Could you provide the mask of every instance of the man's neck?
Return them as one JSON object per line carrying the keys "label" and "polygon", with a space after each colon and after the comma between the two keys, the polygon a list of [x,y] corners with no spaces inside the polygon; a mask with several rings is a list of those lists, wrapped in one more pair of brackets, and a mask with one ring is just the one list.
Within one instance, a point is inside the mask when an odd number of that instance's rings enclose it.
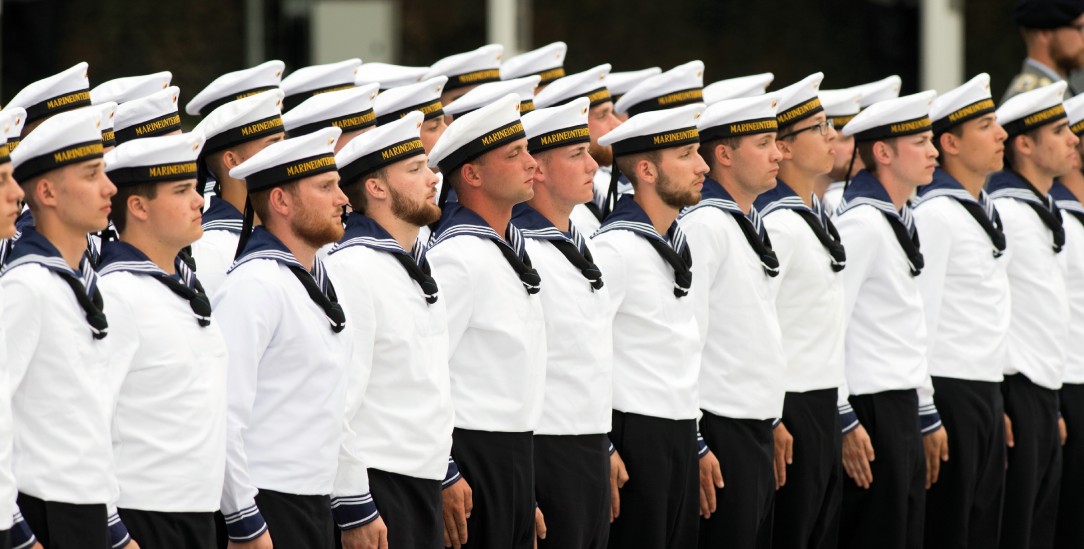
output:
{"label": "man's neck", "polygon": [[[778,178],[784,182],[800,197],[807,207],[812,207],[812,196],[815,191],[817,185],[818,179],[827,176],[823,174],[810,174],[798,169],[796,165],[790,161],[780,162],[780,167]],[[823,189],[827,189],[828,182],[826,182]]]}
{"label": "man's neck", "polygon": [[1028,59],[1037,64],[1042,66],[1060,76],[1064,79],[1067,75],[1053,60],[1046,52],[1040,51],[1034,51],[1028,53]]}
{"label": "man's neck", "polygon": [[1078,201],[1084,202],[1084,174],[1079,170],[1074,170],[1060,178],[1061,183],[1069,190]]}
{"label": "man's neck", "polygon": [[946,162],[940,168],[957,181],[958,181],[971,196],[978,199],[980,193],[984,186],[986,180],[987,174],[977,173],[953,162]]}
{"label": "man's neck", "polygon": [[512,205],[497,204],[482,196],[474,197],[470,197],[460,196],[460,203],[480,216],[486,223],[490,227],[503,238],[504,237],[511,219]]}
{"label": "man's neck", "polygon": [[283,244],[300,264],[308,271],[312,271],[315,260],[317,248],[310,245],[303,240],[287,227],[282,227],[286,222],[280,219],[280,223],[276,223],[273,227],[265,225],[265,228]]}
{"label": "man's neck", "polygon": [[371,208],[365,214],[372,218],[375,222],[388,232],[403,249],[408,252],[412,251],[416,243],[420,227],[412,224],[394,215],[389,209],[377,208]]}
{"label": "man's neck", "polygon": [[876,176],[878,180],[886,190],[896,210],[902,210],[913,193],[916,186],[905,182],[896,180],[890,173],[880,174],[879,172]]}
{"label": "man's neck", "polygon": [[575,205],[560,204],[559,201],[555,200],[545,192],[539,192],[537,185],[535,195],[527,204],[548,220],[559,230],[568,233],[570,224],[570,215]]}
{"label": "man's neck", "polygon": [[638,192],[632,195],[634,201],[638,204],[648,217],[656,231],[661,235],[665,235],[679,215],[680,210],[664,203],[656,193],[652,192]]}
{"label": "man's neck", "polygon": [[747,214],[750,212],[757,195],[745,191],[728,172],[719,169],[711,171],[710,176],[718,182],[728,193],[741,210]]}
{"label": "man's neck", "polygon": [[219,186],[221,193],[220,198],[235,207],[239,211],[243,213],[247,196],[247,188],[244,181],[234,179],[226,178],[219,181]]}
{"label": "man's neck", "polygon": [[79,269],[80,263],[87,248],[87,233],[75,228],[65,225],[51,216],[38,214],[35,217],[35,229],[57,249],[68,266],[75,270]]}
{"label": "man's neck", "polygon": [[1016,171],[1033,186],[1041,195],[1046,196],[1053,184],[1054,175],[1049,174],[1045,174],[1036,166],[1032,163],[1024,160],[1016,167]]}
{"label": "man's neck", "polygon": [[171,248],[160,243],[153,237],[141,231],[129,229],[120,234],[120,240],[131,245],[140,251],[145,255],[157,266],[168,274],[175,274],[175,265],[174,261],[180,251],[180,248]]}
{"label": "man's neck", "polygon": [[813,192],[818,198],[823,199],[825,194],[833,182],[833,178],[827,174],[816,176],[816,179],[813,185]]}

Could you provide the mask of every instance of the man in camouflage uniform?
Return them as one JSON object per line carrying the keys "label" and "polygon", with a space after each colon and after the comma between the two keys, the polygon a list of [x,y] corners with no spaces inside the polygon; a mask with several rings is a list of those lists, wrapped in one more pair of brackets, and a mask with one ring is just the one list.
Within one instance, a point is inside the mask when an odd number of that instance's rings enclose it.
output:
{"label": "man in camouflage uniform", "polygon": [[[1014,77],[1002,98],[1002,102],[1015,95],[1061,80],[1065,80],[1070,73],[1084,67],[1084,0],[1019,0],[1014,13],[1014,18],[1019,26],[1027,49],[1027,55],[1020,73]],[[1066,98],[1076,95],[1078,89],[1084,89],[1084,72],[1074,76],[1066,92]]]}

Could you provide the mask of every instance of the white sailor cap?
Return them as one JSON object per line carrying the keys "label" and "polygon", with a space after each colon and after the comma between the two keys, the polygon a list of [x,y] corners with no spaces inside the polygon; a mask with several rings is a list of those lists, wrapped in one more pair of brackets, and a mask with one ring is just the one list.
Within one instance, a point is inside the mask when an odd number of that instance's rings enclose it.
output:
{"label": "white sailor cap", "polygon": [[811,117],[824,110],[818,94],[821,83],[824,77],[823,73],[818,72],[804,78],[797,82],[774,92],[778,95],[777,118],[780,126],[792,125],[800,121]]}
{"label": "white sailor cap", "polygon": [[105,171],[112,182],[118,187],[150,183],[196,179],[197,175],[196,161],[204,144],[204,137],[196,131],[182,134],[140,138],[125,142],[104,156]]}
{"label": "white sailor cap", "polygon": [[619,100],[621,96],[626,93],[638,84],[651,77],[661,74],[662,70],[658,67],[650,67],[650,68],[634,71],[610,72],[607,76],[605,84],[611,93],[614,101]]}
{"label": "white sailor cap", "polygon": [[588,112],[591,104],[587,97],[579,97],[564,105],[536,110],[523,116],[522,122],[528,142],[528,151],[532,154],[554,148],[591,142],[588,127]]}
{"label": "white sailor cap", "polygon": [[444,107],[446,114],[454,116],[460,116],[483,107],[502,97],[514,93],[521,99],[520,114],[525,114],[534,110],[534,91],[541,78],[537,76],[528,76],[526,77],[483,84],[471,90]]}
{"label": "white sailor cap", "polygon": [[704,108],[703,104],[699,103],[660,111],[651,111],[633,116],[627,121],[598,139],[600,146],[611,146],[615,157],[647,151],[681,146],[700,142],[697,125]]}
{"label": "white sailor cap", "polygon": [[770,72],[726,79],[715,82],[704,87],[703,92],[704,102],[709,105],[724,100],[762,95],[774,80],[774,74]]}
{"label": "white sailor cap", "polygon": [[9,147],[7,144],[13,141],[17,144],[23,126],[26,120],[26,110],[19,107],[9,107],[0,112],[0,140],[4,141],[0,146],[0,164],[10,162],[10,151],[14,146]]}
{"label": "white sailor cap", "polygon": [[377,124],[382,125],[400,119],[408,113],[416,110],[422,112],[425,120],[430,120],[444,115],[443,105],[440,98],[447,80],[446,76],[436,76],[425,81],[395,88],[380,93],[375,100],[374,105]]}
{"label": "white sailor cap", "polygon": [[936,95],[936,91],[928,90],[914,94],[893,99],[888,99],[875,103],[858,114],[846,126],[842,132],[847,136],[854,136],[857,142],[867,142],[906,136],[933,130],[929,115],[930,106]]}
{"label": "white sailor cap", "polygon": [[218,77],[191,99],[185,108],[186,113],[193,116],[201,116],[213,111],[223,104],[277,88],[281,80],[285,66],[283,62],[278,60],[271,60],[254,67],[224,74]]}
{"label": "white sailor cap", "polygon": [[724,100],[708,105],[699,118],[698,125],[701,141],[706,142],[717,139],[774,132],[778,131],[777,109],[779,101],[777,93]]}
{"label": "white sailor cap", "polygon": [[853,88],[834,90],[820,90],[819,97],[827,117],[832,121],[835,129],[839,131],[861,111],[861,94]]}
{"label": "white sailor cap", "polygon": [[864,109],[878,102],[888,99],[898,98],[900,93],[902,80],[898,75],[893,75],[877,81],[859,85],[848,88],[852,91],[858,92],[862,96],[861,103],[861,108]]}
{"label": "white sailor cap", "polygon": [[411,111],[401,118],[383,125],[352,140],[343,147],[335,156],[336,163],[339,167],[340,186],[345,186],[357,181],[364,176],[407,158],[426,154],[420,138],[420,130],[424,117],[420,111]]}
{"label": "white sailor cap", "polygon": [[428,72],[429,67],[422,67],[406,66],[375,62],[373,63],[363,63],[358,69],[355,79],[355,86],[361,86],[372,83],[379,83],[381,91],[393,88],[416,83]]}
{"label": "white sailor cap", "polygon": [[1066,111],[1062,102],[1067,85],[1066,81],[1059,81],[1048,85],[1016,95],[1005,101],[996,111],[997,121],[1005,130],[1010,138],[1047,124],[1066,118]]}
{"label": "white sailor cap", "polygon": [[441,75],[449,77],[445,86],[445,90],[449,91],[461,87],[492,82],[500,80],[500,65],[503,52],[503,46],[498,44],[489,44],[478,49],[449,56],[442,59],[430,66],[428,71],[423,78],[427,79]]}
{"label": "white sailor cap", "polygon": [[290,138],[307,134],[326,127],[337,126],[344,132],[357,131],[377,124],[373,108],[373,102],[378,93],[379,85],[374,82],[360,87],[356,87],[320,94],[309,98],[296,107],[282,115],[283,124]]}
{"label": "white sailor cap", "polygon": [[193,131],[201,132],[206,138],[203,153],[208,154],[284,131],[280,110],[283,94],[280,89],[272,89],[222,105],[203,118]]}
{"label": "white sailor cap", "polygon": [[14,170],[14,178],[21,183],[30,183],[34,177],[55,169],[69,165],[103,157],[100,117],[98,109],[79,109],[58,114],[46,120],[26,137],[10,155]]}
{"label": "white sailor cap", "polygon": [[156,73],[136,76],[117,78],[103,83],[90,90],[91,103],[97,104],[109,101],[113,101],[120,104],[147,96],[160,91],[170,86],[172,74],[169,70]]}
{"label": "white sailor cap", "polygon": [[1084,95],[1078,95],[1064,101],[1063,105],[1066,111],[1070,126],[1071,131],[1075,134],[1079,135],[1084,132]]}
{"label": "white sailor cap", "polygon": [[280,86],[285,95],[283,102],[286,109],[290,110],[308,98],[323,93],[355,87],[356,74],[361,64],[361,58],[352,58],[340,62],[309,66],[297,69],[282,79]]}
{"label": "white sailor cap", "polygon": [[24,108],[27,112],[27,123],[32,123],[49,116],[91,105],[88,75],[88,64],[83,61],[66,70],[30,84],[17,93],[6,106]]}
{"label": "white sailor cap", "polygon": [[127,102],[118,107],[114,128],[116,133],[117,142],[122,144],[133,139],[155,137],[181,130],[181,122],[178,110],[179,88],[175,86],[170,86],[148,96]]}
{"label": "white sailor cap", "polygon": [[996,111],[996,106],[992,98],[990,90],[990,78],[988,74],[981,73],[962,85],[938,96],[930,106],[930,116],[935,134],[940,134],[967,121]]}
{"label": "white sailor cap", "polygon": [[566,104],[580,97],[587,97],[590,102],[590,107],[613,101],[610,90],[605,86],[611,68],[611,64],[603,64],[586,71],[569,75],[554,81],[535,96],[535,105],[539,108],[543,108]]}
{"label": "white sailor cap", "polygon": [[103,147],[113,147],[117,144],[114,130],[115,118],[118,108],[118,104],[111,101],[91,106],[98,112],[100,120],[101,135],[103,143]]}
{"label": "white sailor cap", "polygon": [[481,108],[458,117],[452,122],[438,140],[430,152],[429,159],[429,167],[439,167],[442,173],[449,174],[457,168],[489,151],[526,137],[520,118],[520,99],[517,94],[511,93]]}
{"label": "white sailor cap", "polygon": [[633,87],[616,100],[614,111],[620,114],[634,115],[649,111],[666,109],[696,103],[703,103],[703,83],[704,63],[699,60],[694,60],[657,75],[649,77]]}
{"label": "white sailor cap", "polygon": [[308,177],[337,170],[333,149],[343,130],[336,127],[329,127],[301,136],[288,139],[271,144],[229,171],[232,178],[245,180],[247,189],[250,193],[277,186]]}
{"label": "white sailor cap", "polygon": [[500,67],[500,76],[502,80],[509,80],[527,76],[536,75],[540,77],[539,86],[545,86],[557,79],[565,76],[564,63],[568,45],[560,40],[547,45],[515,56],[502,63]]}

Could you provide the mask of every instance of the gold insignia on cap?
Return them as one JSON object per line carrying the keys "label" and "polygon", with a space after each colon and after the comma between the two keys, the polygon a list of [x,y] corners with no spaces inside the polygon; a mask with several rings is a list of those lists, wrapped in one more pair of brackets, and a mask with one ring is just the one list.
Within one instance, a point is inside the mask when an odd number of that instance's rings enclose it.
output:
{"label": "gold insignia on cap", "polygon": [[18,117],[15,120],[15,124],[19,124],[21,119],[22,118]]}
{"label": "gold insignia on cap", "polygon": [[514,109],[517,111],[519,111],[521,106],[520,103],[516,103],[514,106]]}
{"label": "gold insignia on cap", "polygon": [[377,91],[376,93],[375,91],[370,94],[370,100],[374,100],[377,95]]}
{"label": "gold insignia on cap", "polygon": [[771,103],[771,107],[774,108],[777,106],[778,101],[774,99],[773,99]]}
{"label": "gold insignia on cap", "polygon": [[101,126],[101,122],[99,118],[96,122],[96,128],[100,128]]}
{"label": "gold insignia on cap", "polygon": [[495,55],[497,61],[500,61],[502,56],[499,52],[496,56]]}
{"label": "gold insignia on cap", "polygon": [[275,74],[276,77],[281,76],[282,72],[281,70],[277,70],[276,69]]}
{"label": "gold insignia on cap", "polygon": [[416,123],[416,128],[420,128],[422,125],[421,121]]}
{"label": "gold insignia on cap", "polygon": [[194,143],[193,142],[192,150],[194,151],[198,149],[200,145],[198,141]]}
{"label": "gold insignia on cap", "polygon": [[699,119],[701,117],[701,113],[699,112],[698,112],[694,114],[694,119]]}
{"label": "gold insignia on cap", "polygon": [[604,72],[602,73],[600,73],[598,77],[598,80],[604,80],[606,77],[606,73]]}
{"label": "gold insignia on cap", "polygon": [[813,83],[812,85],[812,89],[816,92],[819,88],[820,83]]}
{"label": "gold insignia on cap", "polygon": [[586,107],[581,109],[581,116],[587,114],[588,109]]}
{"label": "gold insignia on cap", "polygon": [[282,100],[278,99],[276,101],[276,106],[277,106],[281,105],[281,101]]}
{"label": "gold insignia on cap", "polygon": [[329,137],[327,141],[327,144],[330,145],[334,144],[335,140],[335,138],[333,137]]}
{"label": "gold insignia on cap", "polygon": [[172,102],[175,103],[178,101],[178,97],[175,93],[172,97]]}
{"label": "gold insignia on cap", "polygon": [[162,89],[163,89],[167,88],[169,84],[167,81],[163,81],[162,85]]}
{"label": "gold insignia on cap", "polygon": [[6,123],[3,129],[4,132],[8,132],[10,129],[10,125]]}
{"label": "gold insignia on cap", "polygon": [[698,69],[696,72],[696,76],[699,77],[702,75],[702,71]]}

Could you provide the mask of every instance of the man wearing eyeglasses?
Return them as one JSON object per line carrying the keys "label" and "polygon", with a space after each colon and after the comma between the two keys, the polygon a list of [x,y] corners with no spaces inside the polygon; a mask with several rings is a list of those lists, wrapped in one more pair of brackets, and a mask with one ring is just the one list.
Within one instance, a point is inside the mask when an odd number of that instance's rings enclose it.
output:
{"label": "man wearing eyeglasses", "polygon": [[[1084,0],[1021,0],[1014,10],[1014,19],[1019,26],[1027,49],[1027,55],[1020,73],[1014,77],[1001,101],[1003,103],[1012,96],[1059,81],[1068,79],[1071,72],[1084,68]],[[1076,74],[1066,92],[1066,98],[1075,95],[1080,88],[1074,84],[1084,84],[1084,74]]]}
{"label": "man wearing eyeglasses", "polygon": [[775,188],[759,196],[754,206],[760,211],[779,261],[780,273],[772,286],[786,360],[782,385],[785,394],[781,424],[774,430],[777,486],[773,546],[804,549],[837,547],[843,475],[841,466],[842,438],[837,404],[839,387],[844,383],[844,304],[841,272],[847,262],[841,239],[814,191],[818,179],[833,170],[833,148],[837,133],[818,92],[823,75],[818,73],[779,92],[779,132],[774,145],[782,155]]}

